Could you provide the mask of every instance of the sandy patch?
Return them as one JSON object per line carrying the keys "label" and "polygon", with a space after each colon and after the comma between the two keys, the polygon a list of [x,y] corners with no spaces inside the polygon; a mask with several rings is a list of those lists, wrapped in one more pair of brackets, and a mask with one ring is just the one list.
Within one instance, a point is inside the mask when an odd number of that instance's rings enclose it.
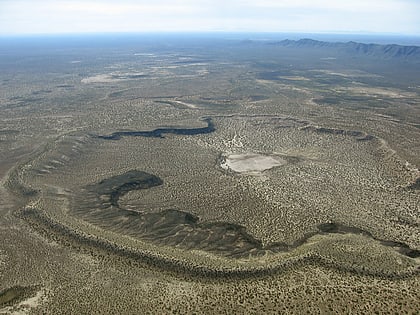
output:
{"label": "sandy patch", "polygon": [[100,74],[93,76],[87,77],[82,79],[81,82],[86,84],[93,83],[108,83],[122,81],[137,79],[146,76],[146,74],[141,72],[128,72],[126,73],[114,73]]}
{"label": "sandy patch", "polygon": [[345,92],[349,91],[356,94],[363,95],[372,96],[383,97],[398,98],[415,97],[415,93],[407,92],[394,89],[375,87],[360,86],[358,87],[348,87],[339,89],[339,91],[345,91]]}
{"label": "sandy patch", "polygon": [[173,102],[178,104],[181,105],[185,106],[189,108],[196,109],[198,108],[197,105],[193,104],[180,101],[174,100]]}
{"label": "sandy patch", "polygon": [[277,156],[259,154],[251,153],[246,153],[242,154],[231,154],[226,156],[225,160],[221,163],[221,167],[227,170],[231,170],[238,173],[257,174],[269,169],[286,164],[287,161]]}
{"label": "sandy patch", "polygon": [[315,70],[310,70],[311,72],[327,74],[327,75],[340,76],[349,78],[372,77],[381,77],[381,76],[363,71],[359,70],[354,70],[350,69],[339,72],[329,70],[319,69],[313,69]]}
{"label": "sandy patch", "polygon": [[81,82],[86,84],[93,83],[107,83],[116,81],[116,79],[113,79],[111,75],[107,74],[101,74],[99,75],[93,76],[85,78],[82,79]]}
{"label": "sandy patch", "polygon": [[309,79],[305,77],[301,76],[280,76],[277,78],[282,79],[293,81],[308,81]]}

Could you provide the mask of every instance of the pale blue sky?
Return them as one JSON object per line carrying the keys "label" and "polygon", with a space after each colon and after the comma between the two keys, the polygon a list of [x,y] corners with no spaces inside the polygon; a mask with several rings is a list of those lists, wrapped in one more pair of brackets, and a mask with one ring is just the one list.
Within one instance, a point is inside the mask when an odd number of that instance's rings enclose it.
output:
{"label": "pale blue sky", "polygon": [[239,32],[243,31],[264,32],[303,32],[307,33],[330,32],[353,32],[391,33],[409,35],[420,35],[420,0],[294,0],[290,1],[276,0],[154,0],[150,1],[140,0],[28,0],[0,0],[0,35],[60,33],[123,32],[180,31],[218,31]]}

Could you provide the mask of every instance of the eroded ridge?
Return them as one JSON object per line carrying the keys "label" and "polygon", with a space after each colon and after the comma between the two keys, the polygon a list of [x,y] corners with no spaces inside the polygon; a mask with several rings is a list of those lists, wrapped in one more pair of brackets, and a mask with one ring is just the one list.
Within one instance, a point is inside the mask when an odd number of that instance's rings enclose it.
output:
{"label": "eroded ridge", "polygon": [[[156,213],[146,213],[147,209],[126,210],[119,205],[119,198],[126,193],[133,190],[147,189],[164,184],[163,180],[156,176],[142,171],[132,170],[120,175],[114,176],[104,180],[95,185],[89,186],[87,190],[95,196],[95,202],[81,207],[75,211],[85,219],[104,228],[114,230],[118,232],[141,238],[164,245],[178,246],[188,249],[199,249],[212,252],[226,256],[241,257],[252,255],[262,255],[272,252],[289,251],[305,243],[314,234],[308,235],[291,245],[283,243],[274,243],[263,246],[262,242],[248,233],[245,227],[225,222],[214,222],[200,223],[199,217],[185,211],[169,209]],[[335,223],[320,224],[318,233],[360,234],[372,238],[371,234],[364,230]],[[412,249],[402,243],[378,240],[384,244],[397,248],[399,252],[410,257],[420,257],[420,252]],[[93,199],[83,195],[79,200],[91,200]],[[96,210],[97,205],[101,205],[100,212]]]}
{"label": "eroded ridge", "polygon": [[408,189],[413,190],[420,190],[420,177],[419,177],[412,182],[414,183],[409,184],[407,187]]}
{"label": "eroded ridge", "polygon": [[80,206],[73,211],[83,219],[107,229],[163,245],[178,246],[187,249],[200,249],[227,256],[237,257],[254,253],[260,253],[263,249],[261,241],[257,240],[247,233],[245,228],[239,225],[222,222],[200,223],[198,217],[188,212],[174,209],[169,209],[156,213],[148,213],[146,209],[126,210],[119,205],[119,198],[129,191],[147,189],[164,184],[163,180],[156,176],[148,173],[136,170],[132,170],[123,174],[111,177],[86,188],[87,194],[79,197],[77,202]]}
{"label": "eroded ridge", "polygon": [[20,302],[30,297],[35,295],[38,290],[41,289],[37,286],[15,286],[13,287],[7,288],[1,291],[0,292],[0,311],[1,313],[2,309],[3,308],[19,304],[19,302]]}
{"label": "eroded ridge", "polygon": [[210,117],[206,117],[201,119],[203,121],[207,123],[207,127],[193,128],[159,128],[149,131],[121,131],[115,132],[110,135],[97,135],[97,137],[102,139],[109,140],[118,140],[124,137],[130,136],[131,137],[150,137],[163,138],[164,134],[187,135],[194,135],[211,133],[215,131],[215,127]]}
{"label": "eroded ridge", "polygon": [[329,128],[310,125],[303,127],[302,130],[306,130],[315,132],[320,133],[343,135],[355,137],[357,141],[366,141],[375,139],[375,137],[374,136],[361,131],[353,130],[348,130],[333,128]]}
{"label": "eroded ridge", "polygon": [[[402,243],[375,239],[369,232],[337,223],[327,223],[319,225],[316,233],[309,234],[292,244],[276,243],[265,245],[247,232],[245,227],[224,222],[200,223],[200,219],[188,212],[170,209],[155,213],[147,213],[141,209],[127,210],[120,207],[119,198],[130,191],[148,189],[164,184],[160,177],[141,171],[133,170],[109,178],[87,187],[87,191],[96,196],[96,205],[101,204],[100,208],[81,207],[74,212],[84,219],[102,228],[147,241],[162,246],[178,247],[182,249],[207,251],[223,256],[240,260],[244,258],[272,257],[276,263],[261,264],[245,263],[239,268],[222,267],[221,269],[213,266],[190,264],[182,260],[162,256],[157,248],[156,254],[141,250],[124,247],[97,237],[73,230],[53,220],[34,207],[27,207],[20,215],[36,224],[40,224],[64,236],[69,237],[89,246],[93,246],[112,251],[117,254],[141,260],[156,266],[204,276],[255,276],[283,270],[294,264],[307,262],[354,272],[390,278],[399,278],[420,272],[414,265],[404,271],[375,270],[365,266],[354,265],[354,261],[349,263],[335,261],[334,255],[325,255],[320,248],[335,242],[352,246],[352,235],[356,236],[356,242],[376,242],[381,245],[385,245],[410,258],[420,258],[420,252],[412,249]],[[307,248],[298,254],[286,257],[276,257],[276,253],[290,252]],[[308,244],[319,243],[307,252]],[[334,239],[335,234],[343,236]],[[328,236],[325,240],[318,238]]]}

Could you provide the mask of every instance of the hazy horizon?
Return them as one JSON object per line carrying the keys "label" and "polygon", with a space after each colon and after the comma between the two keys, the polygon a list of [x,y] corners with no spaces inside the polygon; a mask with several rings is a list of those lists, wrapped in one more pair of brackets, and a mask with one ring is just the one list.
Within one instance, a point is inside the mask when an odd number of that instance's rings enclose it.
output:
{"label": "hazy horizon", "polygon": [[159,42],[183,39],[181,40],[191,41],[211,39],[220,41],[243,40],[268,41],[293,40],[298,40],[308,38],[321,41],[332,42],[347,42],[351,41],[369,44],[392,44],[412,46],[420,46],[420,36],[391,34],[363,33],[311,33],[289,32],[164,32],[138,32],[100,33],[75,33],[53,34],[18,34],[8,35],[0,34],[0,39],[3,43],[12,42],[20,43],[27,42],[28,44],[32,42],[37,45],[42,42],[51,44],[66,41],[70,44],[73,43],[87,43],[92,44],[96,42],[110,43],[121,42],[129,42],[135,40]]}

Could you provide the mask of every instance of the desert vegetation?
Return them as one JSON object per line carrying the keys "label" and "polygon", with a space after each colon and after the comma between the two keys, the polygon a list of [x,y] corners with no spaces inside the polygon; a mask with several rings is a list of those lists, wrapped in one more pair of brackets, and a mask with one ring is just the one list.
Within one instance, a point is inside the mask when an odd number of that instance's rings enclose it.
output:
{"label": "desert vegetation", "polygon": [[138,313],[139,308],[148,313],[374,313],[416,313],[419,308],[419,212],[420,120],[418,77],[412,73],[419,67],[416,58],[386,55],[379,60],[380,46],[374,48],[375,56],[336,51],[331,59],[331,47],[293,47],[294,43],[229,42],[208,39],[200,44],[188,43],[186,47],[157,48],[150,44],[104,47],[100,52],[94,47],[62,53],[48,49],[35,55],[5,47],[0,65],[3,74],[0,89],[0,161],[1,188],[0,226],[0,314],[24,311],[30,313]]}

